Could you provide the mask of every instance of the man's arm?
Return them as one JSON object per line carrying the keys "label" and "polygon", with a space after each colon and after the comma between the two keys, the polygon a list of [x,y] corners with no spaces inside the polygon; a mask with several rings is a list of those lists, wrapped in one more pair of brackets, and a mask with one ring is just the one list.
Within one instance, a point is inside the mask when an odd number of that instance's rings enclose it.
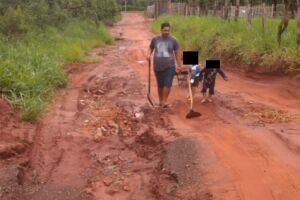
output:
{"label": "man's arm", "polygon": [[175,50],[175,54],[177,65],[177,70],[182,70],[181,55],[179,50]]}
{"label": "man's arm", "polygon": [[151,60],[151,56],[154,50],[155,49],[150,48],[148,49],[147,58],[149,62]]}
{"label": "man's arm", "polygon": [[148,62],[149,61],[151,60],[151,56],[155,48],[155,38],[152,38],[151,42],[150,43],[147,55]]}

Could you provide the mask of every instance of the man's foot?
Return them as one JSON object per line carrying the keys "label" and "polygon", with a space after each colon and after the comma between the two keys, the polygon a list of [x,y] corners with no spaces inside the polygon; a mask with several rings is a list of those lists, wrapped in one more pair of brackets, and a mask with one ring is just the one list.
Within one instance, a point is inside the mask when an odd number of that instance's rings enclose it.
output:
{"label": "man's foot", "polygon": [[206,98],[203,98],[201,101],[201,103],[205,103],[206,102]]}

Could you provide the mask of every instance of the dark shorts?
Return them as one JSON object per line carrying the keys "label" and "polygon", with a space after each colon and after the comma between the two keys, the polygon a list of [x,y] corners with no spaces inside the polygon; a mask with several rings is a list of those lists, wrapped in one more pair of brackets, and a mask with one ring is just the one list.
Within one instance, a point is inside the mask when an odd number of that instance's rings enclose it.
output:
{"label": "dark shorts", "polygon": [[171,87],[173,82],[173,80],[175,73],[175,67],[170,67],[162,71],[154,71],[155,73],[156,78],[158,87]]}
{"label": "dark shorts", "polygon": [[209,94],[212,95],[214,95],[215,91],[214,93],[215,83],[209,83],[211,84],[205,83],[203,83],[203,87],[201,91],[202,93],[206,93],[207,89],[209,90]]}

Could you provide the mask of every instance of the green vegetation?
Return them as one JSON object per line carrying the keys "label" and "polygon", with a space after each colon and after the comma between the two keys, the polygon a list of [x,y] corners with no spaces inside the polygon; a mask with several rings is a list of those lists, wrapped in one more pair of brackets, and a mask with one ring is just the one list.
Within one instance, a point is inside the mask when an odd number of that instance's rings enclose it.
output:
{"label": "green vegetation", "polygon": [[296,44],[296,20],[290,20],[289,25],[283,36],[281,45],[279,48],[277,41],[277,28],[280,22],[279,19],[267,19],[266,32],[262,32],[261,18],[253,18],[253,29],[246,29],[245,19],[241,18],[238,22],[230,21],[225,21],[218,17],[177,16],[164,15],[159,17],[153,25],[152,30],[155,32],[159,32],[160,24],[165,21],[169,21],[172,26],[172,33],[178,40],[183,50],[190,49],[200,50],[202,59],[204,59],[210,56],[215,56],[232,62],[237,61],[245,63],[248,70],[251,70],[258,66],[268,72],[273,72],[281,70],[287,73],[296,74],[300,74],[300,59]]}
{"label": "green vegetation", "polygon": [[[3,0],[0,4],[0,94],[4,95],[11,103],[14,106],[20,110],[21,117],[26,120],[35,120],[45,108],[55,90],[59,87],[63,87],[67,82],[67,76],[64,70],[64,63],[71,62],[81,61],[85,53],[92,47],[112,42],[112,38],[102,22],[111,22],[115,20],[120,16],[114,0],[95,0],[94,3],[101,3],[106,2],[106,7],[101,11],[98,6],[98,10],[91,10],[87,11],[88,5],[81,5],[79,1],[71,0],[67,1],[39,0],[24,1],[14,0]],[[77,2],[77,8],[74,2]]]}

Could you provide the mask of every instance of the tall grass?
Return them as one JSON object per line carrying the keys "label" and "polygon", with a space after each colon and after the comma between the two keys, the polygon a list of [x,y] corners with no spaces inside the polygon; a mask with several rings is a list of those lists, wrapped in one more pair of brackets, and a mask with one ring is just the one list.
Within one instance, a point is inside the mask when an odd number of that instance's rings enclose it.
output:
{"label": "tall grass", "polygon": [[277,28],[279,24],[279,19],[268,19],[266,25],[266,30],[264,34],[263,32],[260,18],[254,18],[252,28],[247,30],[246,25],[246,21],[242,17],[238,22],[230,21],[225,21],[219,17],[207,16],[209,17],[163,15],[156,20],[152,27],[152,31],[159,32],[160,24],[165,21],[169,21],[172,26],[172,33],[178,40],[183,50],[188,49],[192,49],[199,50],[202,58],[205,59],[210,56],[216,56],[231,61],[235,61],[237,60],[246,64],[249,68],[260,67],[266,69],[270,72],[279,70],[288,73],[300,73],[300,60],[299,53],[296,46],[296,24],[295,20],[291,20],[287,29],[283,34],[281,46],[278,45],[277,40]]}
{"label": "tall grass", "polygon": [[36,29],[29,32],[21,39],[15,41],[4,39],[0,39],[0,93],[4,94],[15,107],[20,109],[21,117],[26,120],[34,120],[45,108],[50,99],[49,98],[56,88],[64,86],[67,82],[67,76],[64,70],[64,63],[69,62],[80,61],[83,57],[85,52],[90,48],[94,46],[112,42],[112,38],[104,26],[97,27],[92,23],[75,20],[71,20],[66,23],[63,29],[51,27],[49,26],[42,30]]}

